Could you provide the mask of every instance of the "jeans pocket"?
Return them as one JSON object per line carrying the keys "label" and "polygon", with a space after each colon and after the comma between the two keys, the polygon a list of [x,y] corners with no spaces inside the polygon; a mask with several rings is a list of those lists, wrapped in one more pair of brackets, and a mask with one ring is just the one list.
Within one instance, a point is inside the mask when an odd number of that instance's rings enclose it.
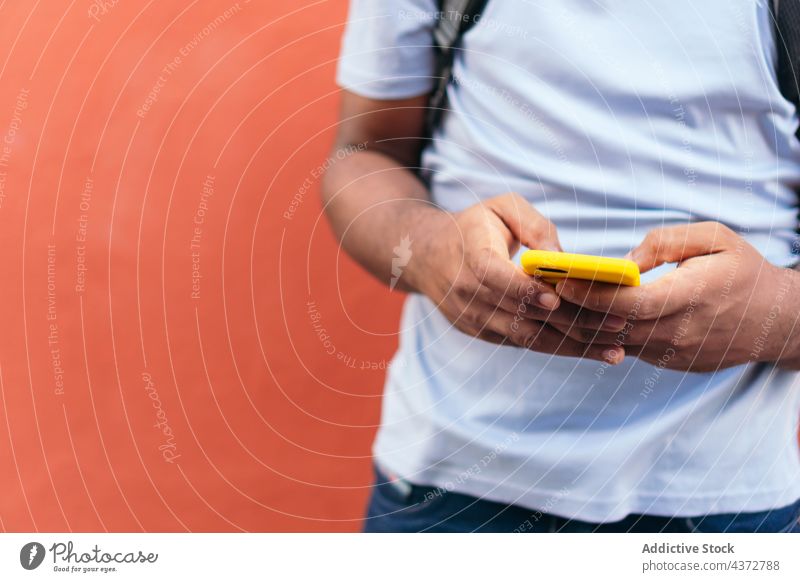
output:
{"label": "jeans pocket", "polygon": [[779,533],[800,532],[800,526],[797,522],[800,518],[800,500],[788,506],[762,512],[744,513],[716,514],[686,519],[686,523],[691,532],[700,533]]}
{"label": "jeans pocket", "polygon": [[444,489],[436,487],[420,486],[394,476],[390,476],[375,467],[375,479],[370,506],[371,513],[379,511],[385,514],[401,512],[406,515],[432,509],[442,503],[448,492]]}

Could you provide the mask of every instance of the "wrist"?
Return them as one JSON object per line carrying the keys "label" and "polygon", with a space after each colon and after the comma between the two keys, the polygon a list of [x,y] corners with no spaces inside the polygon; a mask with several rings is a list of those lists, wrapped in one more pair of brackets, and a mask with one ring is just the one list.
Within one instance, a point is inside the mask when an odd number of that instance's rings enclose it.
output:
{"label": "wrist", "polygon": [[771,362],[783,367],[800,369],[800,326],[797,321],[797,317],[800,312],[800,271],[790,268],[776,268],[778,273],[769,296],[771,300],[762,323],[756,331],[756,338],[766,333],[770,335],[769,347],[759,360]]}
{"label": "wrist", "polygon": [[453,214],[427,204],[413,218],[413,225],[410,229],[409,235],[412,247],[412,254],[404,273],[405,284],[416,292],[430,296],[435,295],[435,290],[438,286],[438,282],[443,276],[444,269],[449,258],[453,256],[452,248],[454,237],[458,237],[457,228]]}

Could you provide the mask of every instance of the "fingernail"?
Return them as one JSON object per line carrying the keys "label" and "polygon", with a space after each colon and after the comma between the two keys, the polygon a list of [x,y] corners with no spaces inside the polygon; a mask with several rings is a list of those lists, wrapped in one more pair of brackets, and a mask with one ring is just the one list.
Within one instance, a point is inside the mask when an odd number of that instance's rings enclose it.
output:
{"label": "fingernail", "polygon": [[604,361],[611,365],[617,365],[621,360],[621,355],[618,349],[611,348],[604,351],[602,355]]}
{"label": "fingernail", "polygon": [[618,316],[612,315],[607,315],[604,320],[603,325],[603,329],[612,331],[616,331],[620,330],[624,328],[626,324],[626,319]]}
{"label": "fingernail", "polygon": [[549,292],[539,294],[538,301],[541,307],[549,310],[553,310],[557,308],[559,303],[559,299],[557,295]]}

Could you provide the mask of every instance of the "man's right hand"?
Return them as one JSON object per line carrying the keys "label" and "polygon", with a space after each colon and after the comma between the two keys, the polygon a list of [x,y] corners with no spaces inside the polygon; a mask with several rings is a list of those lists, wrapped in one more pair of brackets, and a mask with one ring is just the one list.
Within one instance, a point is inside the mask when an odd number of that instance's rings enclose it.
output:
{"label": "man's right hand", "polygon": [[520,195],[511,193],[488,199],[457,213],[438,212],[425,214],[431,222],[416,230],[417,238],[423,232],[424,241],[414,241],[415,252],[405,274],[412,286],[429,297],[456,328],[472,336],[495,343],[512,344],[535,351],[575,357],[586,357],[614,364],[621,362],[625,355],[622,347],[582,343],[563,334],[547,324],[593,330],[618,331],[625,327],[624,319],[583,309],[559,299],[553,286],[527,274],[510,260],[522,244],[535,249],[562,251],[555,226],[538,212]]}
{"label": "man's right hand", "polygon": [[[619,331],[625,323],[559,299],[553,287],[526,274],[510,260],[522,243],[530,248],[560,250],[555,227],[519,195],[509,194],[491,198],[455,214],[433,208],[427,188],[410,169],[417,167],[424,140],[428,95],[392,101],[369,99],[344,90],[333,164],[326,171],[322,192],[325,209],[344,249],[383,283],[393,281],[398,289],[425,293],[456,328],[475,337],[499,343],[508,343],[539,351],[568,356],[584,356],[617,364],[624,357],[624,350],[569,337],[549,326],[548,322],[581,339],[585,334],[572,333],[576,329]],[[395,270],[396,244],[410,235],[412,256],[397,280]],[[350,155],[340,156],[340,151],[350,151]]]}

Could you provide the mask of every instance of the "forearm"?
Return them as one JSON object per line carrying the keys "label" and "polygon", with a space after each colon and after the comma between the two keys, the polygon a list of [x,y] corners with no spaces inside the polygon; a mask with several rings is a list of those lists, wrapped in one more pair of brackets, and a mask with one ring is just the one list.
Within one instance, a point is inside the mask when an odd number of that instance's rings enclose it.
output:
{"label": "forearm", "polygon": [[[776,344],[773,351],[775,355],[773,359],[778,367],[789,370],[800,370],[800,265],[782,270],[782,279],[776,291],[775,298],[767,320],[758,332],[762,332],[770,327],[776,327],[778,332]],[[775,319],[774,323],[768,319]]]}
{"label": "forearm", "polygon": [[371,150],[355,152],[343,157],[333,156],[337,161],[328,170],[323,181],[322,194],[325,210],[336,235],[345,251],[383,283],[388,285],[394,279],[395,288],[407,291],[419,291],[419,265],[429,253],[432,234],[452,223],[447,213],[435,207],[424,184],[409,170],[386,154]]}

